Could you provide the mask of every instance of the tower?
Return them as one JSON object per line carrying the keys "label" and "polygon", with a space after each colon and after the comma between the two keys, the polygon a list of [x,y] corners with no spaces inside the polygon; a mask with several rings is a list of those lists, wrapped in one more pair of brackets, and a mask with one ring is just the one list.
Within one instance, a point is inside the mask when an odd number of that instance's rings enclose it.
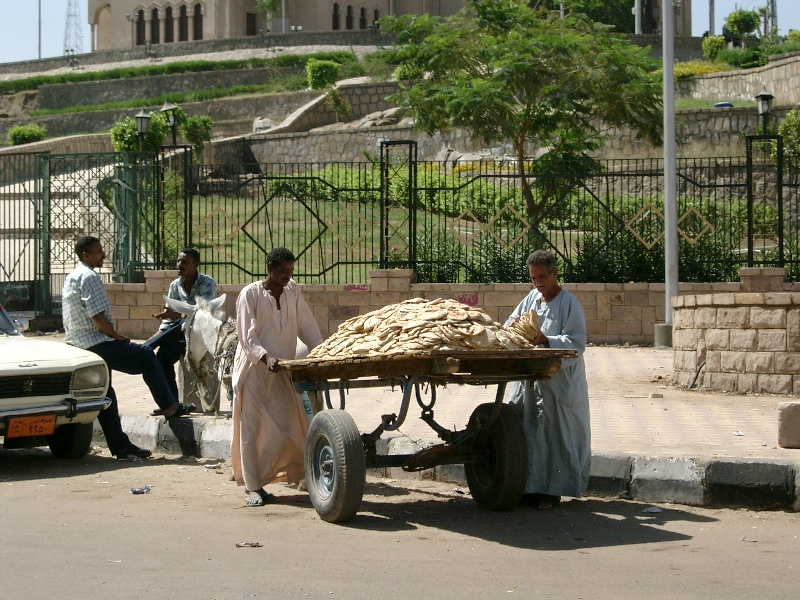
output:
{"label": "tower", "polygon": [[78,2],[80,0],[69,0],[68,2],[64,38],[64,54],[83,54],[83,39]]}

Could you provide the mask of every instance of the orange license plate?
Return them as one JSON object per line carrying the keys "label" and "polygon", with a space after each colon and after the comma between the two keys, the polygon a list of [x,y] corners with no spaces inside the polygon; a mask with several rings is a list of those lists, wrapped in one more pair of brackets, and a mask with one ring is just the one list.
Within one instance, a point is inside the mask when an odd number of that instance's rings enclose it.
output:
{"label": "orange license plate", "polygon": [[55,414],[38,416],[10,418],[8,422],[5,434],[6,438],[24,437],[48,435],[53,434],[55,430],[56,418]]}

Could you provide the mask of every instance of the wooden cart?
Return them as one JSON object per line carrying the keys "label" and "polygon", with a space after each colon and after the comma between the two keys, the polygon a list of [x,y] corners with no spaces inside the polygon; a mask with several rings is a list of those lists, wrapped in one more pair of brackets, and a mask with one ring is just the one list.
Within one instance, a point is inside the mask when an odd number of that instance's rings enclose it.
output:
{"label": "wooden cart", "polygon": [[[322,390],[329,410],[320,411],[312,420],[305,445],[305,468],[308,491],[313,505],[322,519],[331,522],[347,521],[356,514],[362,500],[367,467],[401,467],[406,470],[421,470],[444,464],[463,464],[470,492],[479,507],[492,510],[507,510],[517,505],[523,494],[528,468],[526,441],[519,413],[502,400],[508,382],[548,378],[560,369],[562,359],[578,357],[575,350],[534,349],[513,351],[488,351],[472,350],[437,352],[414,356],[352,357],[337,359],[303,359],[279,361],[273,370],[290,372],[299,391]],[[441,426],[433,419],[437,385],[497,385],[494,402],[477,405],[464,430],[454,431]],[[399,413],[382,415],[381,422],[374,431],[362,434],[345,408],[345,394],[351,388],[398,386],[403,393]],[[431,427],[443,442],[410,455],[378,455],[376,443],[383,433],[397,430],[405,421],[413,393],[421,410],[421,419]],[[330,389],[339,389],[339,409],[332,408]],[[423,398],[422,384],[427,384],[427,398]]]}

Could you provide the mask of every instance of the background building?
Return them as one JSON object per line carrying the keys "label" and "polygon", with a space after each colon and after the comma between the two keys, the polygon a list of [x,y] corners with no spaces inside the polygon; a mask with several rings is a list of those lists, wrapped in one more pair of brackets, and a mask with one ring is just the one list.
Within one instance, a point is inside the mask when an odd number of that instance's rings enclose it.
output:
{"label": "background building", "polygon": [[[279,9],[269,23],[265,15],[257,13],[255,0],[100,0],[88,0],[88,20],[91,26],[91,50],[121,49],[139,46],[202,40],[225,39],[261,35],[268,30],[273,33],[287,33],[298,30],[309,32],[368,29],[381,17],[394,14],[425,13],[444,16],[452,15],[465,5],[463,0],[283,0]],[[643,14],[643,32],[656,34],[660,29],[661,0],[642,0]],[[676,9],[675,32],[677,36],[689,36],[691,31],[691,0],[673,0]]]}

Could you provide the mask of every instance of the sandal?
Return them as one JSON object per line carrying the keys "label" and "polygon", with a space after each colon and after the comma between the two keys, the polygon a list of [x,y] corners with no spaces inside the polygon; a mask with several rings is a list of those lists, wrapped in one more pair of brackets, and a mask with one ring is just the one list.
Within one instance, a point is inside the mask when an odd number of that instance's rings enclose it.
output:
{"label": "sandal", "polygon": [[247,491],[250,496],[246,500],[246,506],[251,507],[263,506],[269,504],[273,504],[278,502],[278,497],[273,494],[266,492],[263,488],[255,491]]}
{"label": "sandal", "polygon": [[543,494],[541,499],[536,506],[538,510],[548,510],[557,507],[560,503],[561,498],[558,496],[547,495]]}
{"label": "sandal", "polygon": [[170,421],[190,414],[196,410],[196,406],[192,404],[187,405],[180,402],[177,410],[169,416],[164,415],[163,411],[159,411],[162,416],[164,416],[167,421]]}

